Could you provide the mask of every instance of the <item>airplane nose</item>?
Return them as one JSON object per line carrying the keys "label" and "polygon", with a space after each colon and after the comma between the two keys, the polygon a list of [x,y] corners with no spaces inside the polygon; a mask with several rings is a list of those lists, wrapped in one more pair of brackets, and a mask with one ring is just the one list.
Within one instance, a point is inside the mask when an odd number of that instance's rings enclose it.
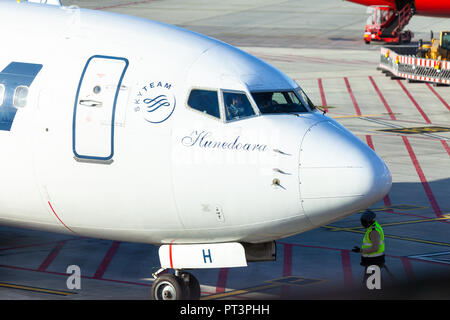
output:
{"label": "airplane nose", "polygon": [[339,125],[330,121],[321,121],[308,129],[301,144],[299,171],[300,195],[304,212],[313,224],[317,226],[329,223],[366,208],[382,199],[389,192],[392,182],[391,175],[387,166],[381,158],[370,148],[354,135]]}

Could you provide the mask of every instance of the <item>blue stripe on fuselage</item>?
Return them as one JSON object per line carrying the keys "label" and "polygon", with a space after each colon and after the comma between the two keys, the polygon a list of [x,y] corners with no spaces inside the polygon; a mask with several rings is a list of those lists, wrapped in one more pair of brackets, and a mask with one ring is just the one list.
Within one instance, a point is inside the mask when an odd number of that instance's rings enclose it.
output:
{"label": "blue stripe on fuselage", "polygon": [[0,84],[4,85],[5,89],[3,103],[0,107],[0,130],[6,131],[10,131],[13,122],[17,111],[13,104],[14,102],[14,94],[17,87],[22,86],[30,86],[44,65],[38,64],[11,62],[0,74]]}

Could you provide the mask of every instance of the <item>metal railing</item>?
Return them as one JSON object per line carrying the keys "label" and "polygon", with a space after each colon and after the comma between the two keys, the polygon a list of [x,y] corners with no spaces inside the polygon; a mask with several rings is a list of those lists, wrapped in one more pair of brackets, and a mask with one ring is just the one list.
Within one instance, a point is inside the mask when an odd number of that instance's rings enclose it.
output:
{"label": "metal railing", "polygon": [[433,83],[450,85],[450,61],[445,61],[420,58],[416,57],[417,51],[417,47],[411,46],[383,46],[380,51],[380,63],[379,68],[390,73],[394,76],[408,79],[416,81],[432,82]]}

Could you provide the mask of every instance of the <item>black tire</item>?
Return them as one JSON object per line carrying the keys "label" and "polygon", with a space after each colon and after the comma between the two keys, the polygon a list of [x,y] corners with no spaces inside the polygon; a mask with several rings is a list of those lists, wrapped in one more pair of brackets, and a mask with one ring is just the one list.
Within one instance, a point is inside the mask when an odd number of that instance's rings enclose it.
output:
{"label": "black tire", "polygon": [[[186,288],[187,290],[186,299],[193,300],[199,300],[201,295],[200,285],[197,279],[191,274],[187,272],[183,272],[181,276],[182,280],[185,276],[189,276],[189,282]],[[184,282],[183,279],[182,282]]]}
{"label": "black tire", "polygon": [[182,283],[181,279],[171,274],[165,274],[158,277],[153,283],[152,287],[151,296],[152,300],[184,300],[186,297],[186,291]]}

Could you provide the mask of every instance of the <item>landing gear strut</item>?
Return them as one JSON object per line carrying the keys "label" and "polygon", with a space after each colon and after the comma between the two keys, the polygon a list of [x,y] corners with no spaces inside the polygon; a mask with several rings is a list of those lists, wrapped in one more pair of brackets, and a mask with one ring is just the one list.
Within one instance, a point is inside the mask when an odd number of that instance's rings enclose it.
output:
{"label": "landing gear strut", "polygon": [[151,295],[153,300],[199,300],[200,296],[200,286],[198,280],[191,274],[185,271],[178,269],[175,270],[175,274],[160,274],[167,269],[161,269],[152,275],[156,278],[153,283]]}

